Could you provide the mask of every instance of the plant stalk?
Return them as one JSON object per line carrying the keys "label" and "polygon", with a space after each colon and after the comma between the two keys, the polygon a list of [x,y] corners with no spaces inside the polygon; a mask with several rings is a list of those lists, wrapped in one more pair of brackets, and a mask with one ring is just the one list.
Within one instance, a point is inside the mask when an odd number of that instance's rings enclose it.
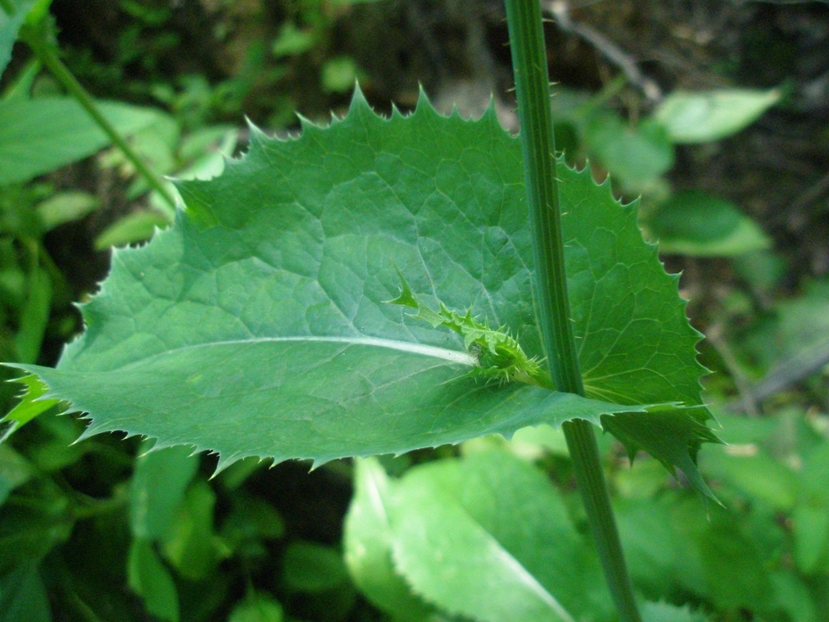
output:
{"label": "plant stalk", "polygon": [[[555,385],[561,391],[585,395],[573,333],[568,300],[555,155],[555,146],[550,101],[550,88],[539,0],[505,0],[521,130],[521,139],[534,249],[536,309],[545,353]],[[641,622],[632,590],[601,464],[595,435],[591,424],[581,419],[563,424],[563,428],[591,530],[612,596],[623,622]]]}
{"label": "plant stalk", "polygon": [[174,196],[163,179],[150,168],[100,111],[94,99],[85,89],[60,59],[53,48],[44,39],[42,33],[31,27],[25,29],[25,35],[21,37],[35,53],[39,60],[78,102],[118,149],[119,149],[151,187],[159,193],[164,200],[171,208],[175,208],[176,202]]}

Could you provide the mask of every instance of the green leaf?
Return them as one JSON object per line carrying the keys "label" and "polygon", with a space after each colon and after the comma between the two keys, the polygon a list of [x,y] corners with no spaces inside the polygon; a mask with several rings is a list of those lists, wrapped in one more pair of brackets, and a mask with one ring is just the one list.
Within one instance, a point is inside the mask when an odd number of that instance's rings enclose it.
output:
{"label": "green leaf", "polygon": [[169,224],[169,220],[162,213],[152,210],[141,210],[123,217],[116,221],[105,229],[95,238],[94,243],[96,250],[105,250],[112,247],[125,246],[146,241],[151,238],[156,230]]}
{"label": "green leaf", "polygon": [[41,222],[43,232],[47,232],[63,224],[79,220],[100,207],[100,200],[95,196],[86,192],[74,191],[56,193],[37,205],[36,210]]}
{"label": "green leaf", "polygon": [[199,461],[187,447],[170,447],[147,452],[137,458],[130,493],[130,524],[132,532],[136,537],[150,541],[161,539],[173,524],[180,507],[184,500],[187,487],[198,469]]}
{"label": "green leaf", "polygon": [[392,547],[397,568],[418,594],[450,613],[482,621],[540,622],[578,619],[589,611],[598,619],[610,619],[612,606],[601,594],[601,573],[591,551],[571,523],[561,499],[543,473],[505,452],[493,451],[458,460],[449,460],[412,469],[393,490],[391,501]]}
{"label": "green leaf", "polygon": [[26,21],[27,16],[35,7],[39,0],[9,0],[8,4],[15,10],[10,13],[6,7],[6,3],[0,4],[0,76],[2,76],[11,59],[12,48],[17,39],[18,33],[21,27]]}
{"label": "green leaf", "polygon": [[27,461],[7,444],[0,444],[0,507],[4,504],[12,490],[23,484],[31,478],[33,469]]}
{"label": "green leaf", "polygon": [[349,582],[341,555],[334,549],[316,543],[299,541],[291,543],[287,549],[283,561],[283,579],[287,588],[294,591],[314,593],[335,589]]}
{"label": "green leaf", "polygon": [[7,427],[0,435],[0,442],[7,440],[11,435],[23,426],[42,414],[60,405],[60,401],[46,398],[47,387],[34,375],[27,375],[14,380],[25,387],[25,398],[0,420]]}
{"label": "green leaf", "polygon": [[233,506],[229,515],[223,520],[220,535],[223,545],[227,547],[234,557],[246,560],[256,560],[269,558],[270,554],[265,540],[277,540],[283,537],[285,532],[285,526],[282,518],[275,508],[264,500],[237,491],[233,496]]}
{"label": "green leaf", "polygon": [[795,504],[798,477],[790,468],[772,458],[766,453],[753,452],[746,455],[735,452],[730,452],[728,447],[719,447],[707,453],[703,464],[706,475],[735,487],[754,502],[766,502],[777,511],[791,511]]}
{"label": "green leaf", "polygon": [[778,303],[773,310],[773,315],[750,330],[740,340],[739,347],[750,356],[760,369],[767,370],[771,368],[780,369],[787,367],[793,370],[815,368],[820,369],[819,361],[823,360],[829,344],[829,315],[826,311],[829,300],[829,280],[809,282],[800,296]]}
{"label": "green leaf", "polygon": [[703,257],[734,256],[769,248],[772,241],[755,222],[746,216],[731,202],[713,197],[701,192],[691,191],[675,195],[662,204],[659,209],[648,221],[648,225],[659,240],[660,251],[667,253],[677,253]]}
{"label": "green leaf", "polygon": [[128,563],[128,579],[130,588],[143,599],[148,612],[159,619],[175,622],[179,621],[179,602],[175,584],[169,572],[157,555],[151,543],[141,539],[135,539],[130,548]]}
{"label": "green leaf", "polygon": [[674,149],[663,127],[652,121],[644,121],[636,127],[631,127],[612,113],[597,114],[587,126],[585,140],[591,152],[610,173],[613,179],[620,182],[623,188],[629,191],[639,192],[646,189],[674,165]]}
{"label": "green leaf", "polygon": [[352,578],[359,589],[373,604],[402,622],[417,622],[429,619],[430,607],[414,595],[402,576],[394,569],[391,546],[392,536],[389,513],[390,482],[377,459],[370,458],[356,461],[355,466],[355,492],[345,520],[344,547],[345,561]]}
{"label": "green leaf", "polygon": [[229,622],[282,622],[284,618],[283,610],[279,602],[265,594],[259,593],[252,593],[243,601],[236,606],[229,617]]}
{"label": "green leaf", "polygon": [[345,56],[339,56],[329,60],[322,66],[321,82],[324,90],[329,92],[340,93],[346,92],[353,88],[358,76],[358,68],[355,61],[351,57]]}
{"label": "green leaf", "polygon": [[303,609],[304,617],[329,620],[335,622],[346,619],[354,604],[356,593],[350,582],[340,553],[333,548],[310,542],[299,541],[291,544],[285,552],[281,577],[283,586],[290,593],[303,593],[307,595]]}
{"label": "green leaf", "polygon": [[756,572],[770,563],[763,556],[770,556],[772,552],[763,550],[746,533],[739,516],[718,506],[710,506],[707,511],[694,498],[668,492],[656,498],[628,500],[615,504],[616,517],[635,584],[647,594],[665,594],[678,589],[698,595],[722,610],[745,609],[760,612],[767,610],[771,602],[772,587],[767,573]]}
{"label": "green leaf", "polygon": [[791,516],[792,521],[796,528],[794,534],[794,550],[797,567],[806,575],[814,574],[818,571],[825,571],[829,561],[829,506],[825,499],[807,499],[798,504]]}
{"label": "green leaf", "polygon": [[605,414],[640,412],[617,421],[614,432],[666,462],[694,472],[692,459],[701,441],[712,439],[703,408],[686,415],[672,405],[699,405],[698,333],[688,325],[674,276],[665,275],[654,246],[643,244],[633,209],[614,202],[608,184],[596,185],[589,173],[559,165],[572,313],[587,398],[515,382],[495,387],[473,377],[477,359],[453,331],[420,322],[389,301],[399,294],[401,273],[419,299],[432,308],[467,309],[486,326],[504,327],[530,357],[542,357],[532,298],[531,255],[519,144],[499,127],[493,109],[477,122],[439,116],[425,98],[411,117],[378,118],[358,91],[347,118],[324,129],[305,122],[301,139],[274,141],[253,130],[251,152],[214,180],[179,184],[188,210],[146,247],[114,251],[112,273],[97,296],[82,308],[88,331],[66,349],[57,370],[30,366],[51,388],[46,397],[63,399],[91,416],[87,435],[114,430],[156,438],[164,445],[186,444],[220,453],[220,469],[243,457],[310,458],[319,464],[340,457],[398,453],[499,433],[509,436],[523,426],[583,419],[600,425]]}
{"label": "green leaf", "polygon": [[[0,185],[23,182],[94,154],[109,144],[109,139],[74,99],[66,97],[0,102]],[[156,122],[160,114],[151,109],[110,102],[97,102],[102,113],[121,135],[129,135]]]}
{"label": "green leaf", "polygon": [[185,503],[180,507],[176,518],[167,532],[162,543],[162,550],[166,558],[183,577],[194,581],[203,580],[213,572],[220,558],[220,549],[213,528],[213,515],[216,498],[215,494],[206,482],[197,480],[189,489],[185,498]]}
{"label": "green leaf", "polygon": [[22,564],[10,572],[0,576],[0,622],[19,622],[23,620],[27,622],[50,622],[52,619],[47,592],[39,573],[37,562],[30,561]]}
{"label": "green leaf", "polygon": [[316,43],[317,39],[313,32],[306,30],[300,30],[296,25],[291,22],[285,22],[281,28],[276,38],[273,43],[272,51],[275,57],[292,56],[299,55],[312,49]]}
{"label": "green leaf", "polygon": [[15,336],[15,347],[18,360],[22,362],[36,362],[40,351],[49,318],[52,298],[52,282],[46,270],[36,266],[32,270],[29,275],[28,288],[28,295],[21,312],[18,332]]}
{"label": "green leaf", "polygon": [[825,573],[829,567],[829,491],[829,446],[824,444],[806,454],[797,493],[797,503],[792,514],[794,547],[794,558],[798,568],[805,574],[810,575]]}
{"label": "green leaf", "polygon": [[776,571],[771,574],[771,579],[774,586],[774,600],[777,605],[777,610],[788,613],[789,619],[798,622],[818,622],[823,618],[818,612],[818,598],[814,597],[806,583],[796,574],[784,571]]}
{"label": "green leaf", "polygon": [[44,496],[26,499],[26,503],[13,503],[13,497],[5,503],[0,514],[0,576],[22,565],[32,562],[39,562],[52,548],[68,539],[72,531],[74,518],[69,510],[67,501],[63,496]]}
{"label": "green leaf", "polygon": [[654,114],[654,118],[664,126],[673,142],[684,144],[716,141],[739,132],[758,118],[780,99],[780,91],[774,89],[765,91],[742,89],[723,89],[709,92],[689,92],[677,91],[666,97]]}
{"label": "green leaf", "polygon": [[701,613],[692,611],[687,607],[680,607],[662,602],[657,603],[647,602],[642,606],[642,618],[643,622],[705,622],[709,619]]}

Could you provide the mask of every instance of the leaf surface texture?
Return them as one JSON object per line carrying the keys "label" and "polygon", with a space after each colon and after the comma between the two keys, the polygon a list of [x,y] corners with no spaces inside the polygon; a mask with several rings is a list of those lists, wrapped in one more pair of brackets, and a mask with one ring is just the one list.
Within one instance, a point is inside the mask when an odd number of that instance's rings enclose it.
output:
{"label": "leaf surface texture", "polygon": [[304,121],[301,137],[282,142],[253,129],[250,152],[213,181],[184,181],[178,186],[187,206],[172,226],[143,247],[114,252],[111,273],[97,295],[82,308],[87,331],[66,349],[57,369],[19,365],[48,384],[47,396],[89,414],[88,434],[117,430],[158,439],[158,446],[185,444],[219,453],[222,466],[249,455],[272,459],[307,458],[319,463],[341,457],[403,452],[498,433],[508,436],[523,426],[582,418],[597,424],[615,419],[613,431],[632,448],[641,447],[688,472],[699,442],[712,439],[699,398],[700,367],[694,351],[699,334],[688,325],[674,276],[666,275],[652,246],[643,243],[632,207],[617,204],[607,184],[597,185],[588,173],[559,166],[568,280],[575,332],[587,398],[527,384],[482,382],[469,373],[477,361],[456,333],[418,321],[391,301],[400,294],[401,274],[422,303],[470,313],[487,326],[507,330],[530,357],[543,358],[532,296],[532,256],[519,143],[500,128],[492,110],[475,122],[438,115],[424,96],[412,116],[377,117],[358,91],[347,116],[324,129]]}

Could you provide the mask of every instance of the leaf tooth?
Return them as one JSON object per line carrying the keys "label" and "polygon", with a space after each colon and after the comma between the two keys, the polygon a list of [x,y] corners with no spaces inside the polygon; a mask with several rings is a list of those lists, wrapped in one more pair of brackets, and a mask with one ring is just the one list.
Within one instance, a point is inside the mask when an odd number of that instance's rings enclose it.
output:
{"label": "leaf tooth", "polygon": [[[295,114],[300,125],[301,130],[299,134],[291,139],[296,140],[316,134],[326,129],[324,125],[318,124],[298,112]],[[333,116],[331,124],[332,125],[341,121]]]}
{"label": "leaf tooth", "polygon": [[258,148],[259,147],[266,143],[270,142],[274,139],[270,137],[249,118],[250,117],[245,116],[245,121],[249,131],[249,141],[252,149],[255,144]]}
{"label": "leaf tooth", "polygon": [[392,102],[391,107],[391,114],[390,119],[400,120],[405,119],[407,115],[402,112],[396,104],[396,103]]}
{"label": "leaf tooth", "polygon": [[367,113],[372,116],[376,116],[365,96],[358,82],[356,82],[348,112],[348,117],[354,116],[363,116]]}
{"label": "leaf tooth", "polygon": [[487,123],[494,128],[503,131],[505,130],[501,125],[498,116],[494,94],[490,93],[488,104],[480,120]]}
{"label": "leaf tooth", "polygon": [[114,430],[102,424],[101,422],[86,414],[81,417],[87,422],[86,426],[76,439],[72,442],[73,446],[100,434],[108,432],[113,432]]}
{"label": "leaf tooth", "polygon": [[312,463],[309,472],[312,472],[325,465],[333,461],[332,457],[316,457],[312,459]]}
{"label": "leaf tooth", "polygon": [[213,472],[210,477],[210,479],[214,479],[226,469],[244,457],[236,453],[224,453],[216,452],[214,453],[219,456]]}
{"label": "leaf tooth", "polygon": [[415,114],[428,114],[434,117],[438,117],[440,116],[435,109],[422,84],[418,84],[419,90],[418,97],[415,108]]}

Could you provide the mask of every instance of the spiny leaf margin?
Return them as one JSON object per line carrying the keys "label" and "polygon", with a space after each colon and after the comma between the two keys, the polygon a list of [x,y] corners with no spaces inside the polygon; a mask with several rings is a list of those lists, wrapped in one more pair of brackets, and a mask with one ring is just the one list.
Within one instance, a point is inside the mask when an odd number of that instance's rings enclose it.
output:
{"label": "spiny leaf margin", "polygon": [[[699,377],[704,370],[695,359],[695,345],[701,336],[686,323],[684,302],[665,302],[666,290],[677,301],[677,276],[666,275],[651,245],[636,261],[647,268],[649,278],[658,282],[659,292],[630,290],[633,301],[601,293],[609,286],[625,293],[625,284],[635,284],[641,274],[632,274],[618,257],[632,244],[643,245],[632,206],[621,206],[613,199],[607,182],[597,186],[587,171],[574,171],[560,163],[563,207],[569,284],[582,366],[588,391],[603,402],[553,394],[529,401],[547,404],[553,395],[578,406],[569,417],[604,423],[632,449],[643,447],[669,466],[679,466],[695,481],[694,457],[701,442],[715,440],[705,424],[708,414],[699,404]],[[242,159],[230,162],[223,176],[209,182],[189,182],[179,185],[189,210],[179,213],[175,227],[159,234],[149,246],[115,252],[112,273],[93,300],[82,308],[88,332],[67,347],[59,367],[91,365],[84,352],[90,342],[107,338],[101,327],[109,310],[131,318],[119,307],[117,273],[136,276],[140,257],[184,231],[211,236],[217,228],[234,231],[245,218],[221,203],[232,194],[221,180],[244,179],[273,166],[273,158],[288,163],[287,151],[322,147],[338,133],[364,134],[385,148],[395,139],[381,133],[393,127],[411,141],[414,128],[424,136],[430,130],[446,143],[458,145],[463,156],[471,151],[473,164],[483,151],[501,150],[508,155],[499,159],[502,188],[492,194],[510,209],[499,212],[499,218],[514,218],[522,203],[520,160],[517,143],[501,130],[492,108],[476,123],[437,114],[423,93],[415,112],[406,118],[395,109],[388,120],[375,115],[358,89],[348,115],[323,128],[302,119],[303,133],[290,141],[272,140],[254,128],[250,150]],[[495,261],[484,266],[477,280],[463,282],[465,294],[459,299],[452,283],[435,287],[434,274],[426,274],[434,299],[442,301],[456,295],[449,303],[459,309],[488,301],[481,311],[490,325],[507,326],[525,346],[530,356],[540,355],[538,331],[526,293],[531,288],[529,241],[512,221],[513,230],[491,240],[486,230],[482,244],[500,244],[517,257],[518,271],[501,270]],[[346,455],[370,455],[358,452],[331,452],[322,456],[248,452],[237,449],[230,451],[178,437],[151,434],[101,420],[80,399],[69,399],[52,385],[61,384],[53,370],[32,366],[16,366],[37,375],[54,389],[44,398],[59,397],[71,403],[69,410],[91,411],[87,435],[116,430],[159,438],[159,446],[188,443],[197,449],[220,451],[223,466],[249,454],[271,459],[310,458],[319,463]],[[562,419],[536,416],[511,417],[509,426],[481,425],[477,434],[495,432],[509,436],[516,428],[538,422],[561,423]],[[640,359],[655,360],[654,369],[619,369],[619,364],[637,361],[626,346],[635,338],[646,344]],[[415,342],[447,346],[446,336],[405,325]],[[104,354],[96,366],[115,369],[130,363],[110,347],[98,348]],[[647,307],[652,293],[661,307],[669,307],[669,319],[641,317],[641,307]],[[482,129],[486,135],[484,149],[467,148],[459,132]],[[627,325],[609,329],[601,323],[621,310],[631,315]],[[607,225],[588,215],[597,207],[616,212],[614,225]],[[641,335],[641,324],[658,327],[656,338]],[[612,419],[606,415],[639,412],[634,425],[625,426],[632,415]],[[667,336],[680,343],[678,348],[659,351]],[[611,248],[596,263],[593,251],[597,246]],[[635,382],[637,373],[652,373],[646,382]],[[670,404],[694,408],[690,417]],[[679,363],[667,367],[671,377],[658,368],[665,361]],[[648,353],[647,342],[658,341],[656,353]],[[418,444],[390,451],[397,453],[417,448]],[[440,442],[458,442],[466,438],[460,437]],[[461,247],[451,260],[465,253]],[[388,295],[393,285],[385,283]],[[292,181],[283,173],[286,185]]]}

